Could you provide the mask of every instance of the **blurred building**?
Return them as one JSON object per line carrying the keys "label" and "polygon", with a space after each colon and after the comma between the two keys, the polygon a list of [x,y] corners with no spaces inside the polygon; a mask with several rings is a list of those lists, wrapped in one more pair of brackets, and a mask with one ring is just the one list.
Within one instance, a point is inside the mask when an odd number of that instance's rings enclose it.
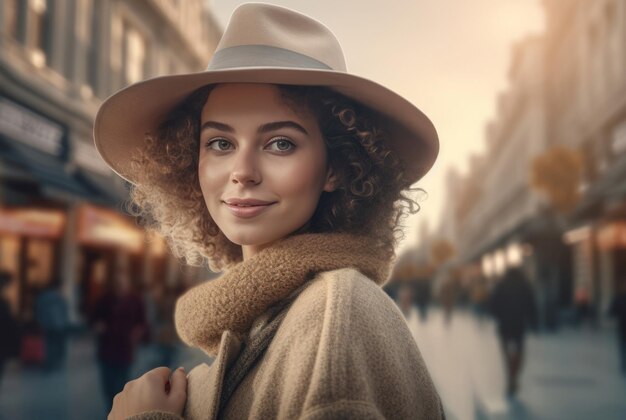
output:
{"label": "blurred building", "polygon": [[[604,311],[619,281],[626,281],[626,1],[602,0],[596,2],[547,0],[543,3],[547,19],[546,32],[520,41],[514,47],[509,75],[509,88],[498,99],[497,113],[486,128],[487,153],[471,159],[469,173],[463,176],[451,174],[448,184],[449,204],[454,210],[445,213],[441,224],[447,227],[442,235],[454,241],[458,251],[454,263],[475,275],[496,278],[510,265],[522,264],[535,285],[545,325],[556,324],[557,310],[571,306],[578,291],[584,290],[599,311]],[[584,157],[584,179],[579,187],[582,197],[575,208],[565,216],[556,214],[545,197],[530,187],[534,159],[556,144],[581,152]],[[455,232],[447,232],[453,225]]]}
{"label": "blurred building", "polygon": [[104,165],[93,146],[92,127],[94,116],[101,102],[113,92],[131,83],[158,75],[198,71],[205,67],[221,35],[221,30],[203,0],[176,1],[170,0],[105,1],[89,0],[1,0],[0,5],[0,266],[13,272],[16,278],[8,290],[12,306],[24,321],[31,317],[33,297],[37,289],[58,279],[63,287],[76,316],[85,311],[118,270],[129,270],[135,280],[144,284],[158,277],[164,281],[175,282],[184,272],[170,256],[161,238],[149,238],[123,210],[128,191],[123,182]]}
{"label": "blurred building", "polygon": [[565,237],[573,252],[573,291],[587,291],[599,312],[604,315],[618,282],[626,282],[626,2],[617,0],[561,2],[553,0],[546,2],[548,28],[547,35],[546,74],[548,102],[549,138],[552,143],[565,144],[582,151],[585,158],[585,176],[581,189],[583,193],[582,200],[572,216]]}

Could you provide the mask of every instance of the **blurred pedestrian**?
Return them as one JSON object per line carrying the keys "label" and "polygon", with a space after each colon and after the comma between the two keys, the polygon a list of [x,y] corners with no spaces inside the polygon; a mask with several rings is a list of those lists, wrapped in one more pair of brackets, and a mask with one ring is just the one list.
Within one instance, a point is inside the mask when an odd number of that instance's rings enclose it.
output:
{"label": "blurred pedestrian", "polygon": [[43,368],[47,370],[56,370],[63,366],[66,358],[67,348],[67,332],[69,327],[68,306],[66,300],[59,289],[60,279],[56,278],[38,294],[35,303],[35,318],[43,336],[45,352]]}
{"label": "blurred pedestrian", "polygon": [[576,311],[576,325],[580,327],[587,321],[591,319],[590,296],[589,291],[587,285],[580,285],[576,290],[574,294],[574,304]]}
{"label": "blurred pedestrian", "polygon": [[147,329],[144,303],[139,295],[135,293],[130,279],[125,270],[117,273],[116,277],[113,282],[113,287],[98,299],[91,322],[98,335],[97,355],[99,364],[101,382],[106,404],[111,404],[115,395],[123,389],[124,385],[129,379],[130,371],[134,358],[136,348],[145,334]]}
{"label": "blurred pedestrian", "polygon": [[156,356],[156,360],[153,361],[154,367],[164,366],[171,367],[176,351],[176,345],[178,342],[174,324],[174,316],[175,304],[177,296],[174,289],[168,287],[162,282],[156,282],[150,290],[146,300],[147,319],[150,330],[150,334],[152,341],[152,346],[155,351]]}
{"label": "blurred pedestrian", "polygon": [[428,311],[428,307],[430,303],[431,297],[431,292],[432,286],[430,278],[418,278],[415,283],[415,301],[417,305],[419,311],[420,319],[424,323],[427,319]]}
{"label": "blurred pedestrian", "polygon": [[398,292],[397,303],[398,306],[401,310],[406,319],[409,317],[414,306],[414,298],[413,283],[411,282],[403,281],[399,286]]}
{"label": "blurred pedestrian", "polygon": [[486,307],[488,303],[488,295],[487,280],[482,277],[477,278],[471,283],[469,295],[474,312],[477,317],[479,322],[481,322],[485,316],[487,309]]}
{"label": "blurred pedestrian", "polygon": [[444,316],[445,324],[448,325],[450,324],[452,318],[452,314],[455,307],[460,294],[460,285],[457,279],[452,276],[444,281],[439,291],[439,299],[444,311]]}
{"label": "blurred pedestrian", "polygon": [[537,322],[537,311],[533,290],[520,268],[510,268],[495,286],[490,299],[490,309],[497,322],[497,329],[505,361],[507,378],[507,395],[512,396],[518,391],[519,385],[518,381],[523,362],[525,332],[528,327],[536,328]]}
{"label": "blurred pedestrian", "polygon": [[6,300],[4,294],[5,287],[10,283],[12,276],[8,271],[0,270],[0,337],[3,337],[0,341],[0,391],[2,387],[2,381],[5,363],[9,358],[17,356],[19,351],[19,344],[20,336],[18,323],[11,311],[9,303]]}
{"label": "blurred pedestrian", "polygon": [[618,326],[617,331],[620,360],[622,373],[626,376],[626,281],[622,281],[618,288],[618,290],[611,303],[610,308],[610,315],[611,315],[617,318]]}

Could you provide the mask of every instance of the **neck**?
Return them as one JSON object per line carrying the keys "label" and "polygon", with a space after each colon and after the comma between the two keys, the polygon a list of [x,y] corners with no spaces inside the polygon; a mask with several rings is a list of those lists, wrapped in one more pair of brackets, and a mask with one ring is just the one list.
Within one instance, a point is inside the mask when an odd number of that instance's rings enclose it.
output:
{"label": "neck", "polygon": [[269,243],[257,245],[242,245],[242,253],[243,261],[247,261],[251,258],[258,254],[259,252],[268,247],[272,245],[273,241]]}
{"label": "neck", "polygon": [[[271,246],[277,242],[286,238],[280,238],[280,239],[263,244],[255,245],[242,245],[242,257],[243,261],[246,261],[258,254],[262,250]],[[287,236],[293,236],[305,233],[307,232],[310,226],[310,221],[303,226]]]}

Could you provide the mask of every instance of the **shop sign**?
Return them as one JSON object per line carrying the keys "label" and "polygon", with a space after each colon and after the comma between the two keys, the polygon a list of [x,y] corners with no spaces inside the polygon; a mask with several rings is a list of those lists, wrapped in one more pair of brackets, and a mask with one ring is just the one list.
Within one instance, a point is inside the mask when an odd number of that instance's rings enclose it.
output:
{"label": "shop sign", "polygon": [[579,242],[586,241],[590,236],[592,232],[591,230],[591,226],[587,225],[580,227],[567,231],[563,236],[563,240],[566,244],[571,245],[575,244]]}
{"label": "shop sign", "polygon": [[63,155],[64,151],[64,146],[63,142],[64,130],[62,126],[47,119],[3,97],[0,97],[0,135],[4,135],[12,140],[21,142],[49,154],[59,157]]}
{"label": "shop sign", "polygon": [[614,222],[604,226],[598,231],[597,238],[597,243],[599,248],[605,250],[610,250],[620,248],[626,248],[626,222]]}
{"label": "shop sign", "polygon": [[79,214],[78,237],[79,243],[83,244],[99,246],[115,246],[133,252],[140,252],[143,250],[145,239],[144,231],[136,227],[130,222],[122,216],[110,210],[97,207],[85,204],[80,207]]}
{"label": "shop sign", "polygon": [[60,238],[63,234],[65,223],[65,214],[59,211],[32,209],[0,209],[0,234],[11,234],[25,236],[44,238]]}
{"label": "shop sign", "polygon": [[74,148],[74,154],[76,161],[79,165],[95,172],[101,175],[108,176],[112,173],[104,162],[96,150],[92,142],[85,140],[83,141],[78,141],[73,144]]}

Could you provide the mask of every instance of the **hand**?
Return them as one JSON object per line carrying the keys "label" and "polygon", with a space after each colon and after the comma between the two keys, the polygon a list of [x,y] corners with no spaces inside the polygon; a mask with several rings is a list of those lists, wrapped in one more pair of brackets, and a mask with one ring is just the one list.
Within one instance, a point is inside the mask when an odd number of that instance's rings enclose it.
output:
{"label": "hand", "polygon": [[182,415],[186,400],[187,377],[183,368],[178,368],[170,375],[170,369],[166,367],[160,367],[149,371],[139,378],[129,382],[125,385],[124,390],[115,396],[112,409],[108,416],[108,420],[126,419],[128,417],[147,411],[162,411]]}

